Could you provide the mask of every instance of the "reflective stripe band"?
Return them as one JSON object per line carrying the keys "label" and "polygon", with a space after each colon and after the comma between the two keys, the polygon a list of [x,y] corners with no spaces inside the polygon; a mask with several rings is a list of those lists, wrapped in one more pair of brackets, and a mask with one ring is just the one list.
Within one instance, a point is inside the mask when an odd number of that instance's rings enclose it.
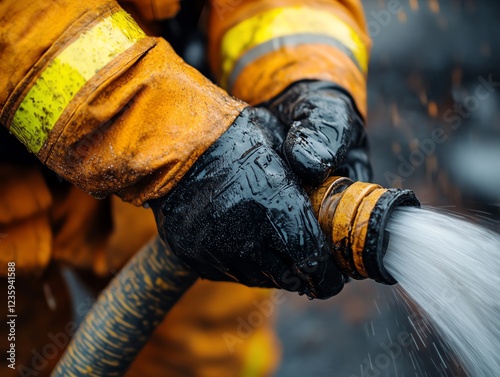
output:
{"label": "reflective stripe band", "polygon": [[14,115],[10,130],[32,153],[38,153],[47,139],[50,132],[65,109],[84,85],[104,67],[116,57],[144,37],[144,33],[130,16],[125,11],[121,10],[100,21],[90,29],[84,32],[73,42],[51,61],[31,88],[25,97]]}
{"label": "reflective stripe band", "polygon": [[254,61],[270,52],[285,46],[296,46],[306,44],[313,44],[317,43],[329,45],[337,48],[350,57],[353,62],[355,63],[359,70],[364,71],[351,51],[337,39],[331,37],[323,34],[295,34],[282,37],[275,38],[254,47],[246,52],[238,59],[226,81],[226,88],[231,91],[235,82],[245,67]]}
{"label": "reflective stripe band", "polygon": [[[241,22],[226,32],[221,42],[222,70],[221,85],[227,88],[229,83],[229,77],[233,83],[237,76],[232,74],[237,65],[239,73],[252,61],[251,56],[259,57],[266,53],[284,46],[313,43],[322,43],[338,47],[350,56],[363,73],[367,73],[368,59],[367,48],[355,30],[335,15],[324,10],[300,6],[278,8],[258,14]],[[242,58],[244,63],[238,64]],[[252,55],[246,58],[247,53]]]}

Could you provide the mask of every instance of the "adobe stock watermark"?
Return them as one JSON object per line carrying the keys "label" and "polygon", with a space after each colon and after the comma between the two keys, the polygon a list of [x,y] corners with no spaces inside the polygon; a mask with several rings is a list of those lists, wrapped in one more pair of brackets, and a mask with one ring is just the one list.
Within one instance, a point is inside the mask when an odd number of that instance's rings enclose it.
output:
{"label": "adobe stock watermark", "polygon": [[[390,339],[386,342],[381,342],[379,346],[381,350],[372,358],[370,355],[361,362],[360,367],[361,375],[351,374],[350,377],[378,377],[386,374],[384,373],[396,360],[402,356],[404,352],[408,353],[414,346],[419,350],[418,343],[424,348],[426,347],[426,340],[431,332],[431,327],[427,318],[419,311],[413,311],[407,318],[413,330],[409,331],[404,330],[398,333],[395,339]],[[457,280],[451,285],[455,289],[444,288],[440,293],[436,300],[432,302],[428,310],[436,315],[444,310],[450,310],[456,300],[459,296],[464,286],[463,282]],[[402,301],[407,303],[407,297],[403,291],[397,289]]]}
{"label": "adobe stock watermark", "polygon": [[387,4],[387,8],[377,11],[373,10],[369,12],[366,16],[367,20],[366,27],[369,33],[372,38],[377,37],[381,33],[382,29],[388,26],[392,22],[393,18],[399,14],[403,9],[403,8],[399,0],[390,0]]}
{"label": "adobe stock watermark", "polygon": [[[15,368],[21,377],[38,377],[49,365],[49,361],[59,358],[75,334],[78,326],[77,321],[71,320],[66,323],[63,330],[55,333],[50,332],[47,334],[48,342],[39,349],[33,348],[30,353],[31,355],[31,360],[26,364],[20,364]],[[95,300],[91,297],[87,297],[87,299],[80,302],[75,309],[77,315],[83,315],[87,313],[92,306]]]}
{"label": "adobe stock watermark", "polygon": [[[225,343],[227,348],[232,355],[235,351],[235,348],[242,344],[252,336],[259,327],[263,326],[270,317],[276,313],[277,307],[286,301],[286,294],[283,289],[278,290],[272,290],[269,297],[259,301],[255,300],[252,303],[254,309],[244,316],[238,316],[236,319],[236,328],[234,332],[226,332],[222,334]],[[302,261],[300,269],[295,266],[291,269],[289,269],[282,274],[280,281],[283,286],[286,286],[286,290],[293,292],[299,291],[299,288],[307,281],[307,277],[317,271],[322,265],[322,263],[330,257],[328,254],[312,256]]]}
{"label": "adobe stock watermark", "polygon": [[[382,29],[388,26],[392,21],[394,16],[396,16],[403,10],[403,6],[399,0],[391,0],[387,3],[387,7],[378,11],[373,10],[366,14],[366,27],[369,33],[372,38],[377,36],[381,33]],[[212,11],[216,13],[220,20],[223,20],[228,13],[234,12],[237,7],[244,1],[242,0],[230,0],[219,3],[217,2],[212,5]]]}
{"label": "adobe stock watermark", "polygon": [[32,357],[29,365],[20,364],[16,369],[21,377],[36,377],[49,365],[49,361],[58,358],[60,354],[66,347],[75,333],[77,326],[76,322],[71,321],[66,324],[64,330],[56,333],[49,332],[48,334],[49,342],[44,345],[40,350],[32,349],[31,352]]}
{"label": "adobe stock watermark", "polygon": [[273,290],[268,298],[260,301],[254,300],[252,303],[255,309],[249,312],[245,317],[239,316],[236,319],[236,333],[226,332],[222,335],[227,348],[232,355],[234,353],[237,346],[242,344],[253,335],[258,328],[264,325],[266,320],[270,318],[276,311],[277,307],[286,301],[286,294],[281,290]]}
{"label": "adobe stock watermark", "polygon": [[[399,162],[396,172],[387,170],[383,175],[389,187],[403,183],[405,179],[409,178],[421,165],[425,163],[426,159],[435,153],[438,145],[444,143],[449,138],[449,133],[442,127],[436,127],[431,132],[428,138],[417,141],[417,147],[406,156],[400,154],[396,157]],[[500,83],[493,80],[492,74],[490,74],[487,79],[482,76],[477,77],[478,84],[473,93],[465,97],[463,101],[454,103],[454,105],[443,113],[442,119],[444,123],[450,125],[451,131],[456,131],[462,126],[463,120],[469,118],[471,114],[479,109],[482,101],[486,101],[499,86],[500,88]]]}
{"label": "adobe stock watermark", "polygon": [[223,20],[227,12],[231,12],[235,10],[236,7],[240,5],[243,1],[244,0],[226,0],[228,1],[220,2],[213,2],[212,5],[212,11],[216,13],[220,20]]}
{"label": "adobe stock watermark", "polygon": [[77,167],[83,163],[98,147],[105,139],[107,131],[110,129],[114,122],[108,121],[90,132],[82,137],[73,147],[69,149],[65,155],[65,161],[67,165],[73,167]]}
{"label": "adobe stock watermark", "polygon": [[[383,371],[387,370],[390,366],[392,361],[394,361],[401,356],[404,349],[410,346],[413,342],[412,338],[409,332],[403,331],[397,335],[396,340],[387,342],[381,342],[379,347],[383,350],[377,354],[373,359],[371,357],[367,358],[360,364],[361,372],[361,376],[366,377],[379,377]],[[351,374],[350,377],[361,377],[355,374]]]}

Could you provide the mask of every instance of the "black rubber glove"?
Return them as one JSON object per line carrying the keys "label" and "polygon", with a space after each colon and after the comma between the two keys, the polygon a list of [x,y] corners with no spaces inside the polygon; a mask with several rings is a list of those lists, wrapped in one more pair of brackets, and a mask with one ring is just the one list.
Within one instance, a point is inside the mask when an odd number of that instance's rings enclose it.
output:
{"label": "black rubber glove", "polygon": [[311,208],[308,198],[285,163],[272,148],[269,132],[263,129],[272,116],[263,109],[246,108],[227,131],[200,157],[178,184],[166,197],[154,200],[149,203],[155,214],[161,237],[169,243],[174,253],[200,276],[211,280],[226,281],[237,281],[249,286],[277,287],[306,294],[311,297],[326,298],[338,293],[343,288],[343,278],[335,266],[325,238]]}
{"label": "black rubber glove", "polygon": [[299,176],[305,184],[316,186],[332,175],[339,175],[348,177],[354,180],[370,181],[372,177],[372,172],[368,157],[368,144],[362,118],[358,113],[350,96],[342,89],[330,82],[314,81],[301,81],[290,86],[274,99],[262,105],[272,111],[288,129],[285,140],[282,146],[282,154],[295,174]]}

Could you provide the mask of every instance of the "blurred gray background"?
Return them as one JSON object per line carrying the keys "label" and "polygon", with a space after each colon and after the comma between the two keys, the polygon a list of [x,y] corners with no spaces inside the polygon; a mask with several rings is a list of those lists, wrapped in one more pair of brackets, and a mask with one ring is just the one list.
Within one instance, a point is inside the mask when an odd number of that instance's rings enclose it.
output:
{"label": "blurred gray background", "polygon": [[[500,53],[499,49],[500,29],[497,25],[500,14],[500,1],[450,0],[412,0],[390,1],[364,0],[367,22],[373,40],[368,89],[369,108],[368,131],[376,182],[384,186],[403,187],[413,189],[423,204],[463,213],[499,232],[500,206]],[[425,338],[419,340],[410,321],[419,315],[408,309],[394,287],[383,286],[367,281],[355,281],[348,284],[338,296],[326,301],[311,301],[290,293],[279,307],[278,329],[283,346],[283,361],[277,377],[314,376],[368,377],[387,376],[461,376],[465,375],[451,353],[434,335],[430,324]],[[398,339],[400,334],[413,334],[416,342],[402,344]],[[434,131],[443,136],[439,143],[431,139]]]}

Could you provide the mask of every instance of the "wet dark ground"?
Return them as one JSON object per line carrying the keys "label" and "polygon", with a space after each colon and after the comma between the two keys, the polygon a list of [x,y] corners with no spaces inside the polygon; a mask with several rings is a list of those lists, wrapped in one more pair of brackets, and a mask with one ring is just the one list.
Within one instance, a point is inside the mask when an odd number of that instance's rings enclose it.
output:
{"label": "wet dark ground", "polygon": [[[474,220],[500,231],[500,51],[500,28],[496,26],[500,15],[500,1],[448,0],[381,1],[365,0],[364,4],[373,44],[369,78],[369,121],[368,130],[376,182],[384,186],[403,187],[413,189],[423,204],[445,208],[471,216]],[[455,363],[451,352],[441,345],[428,324],[427,338],[418,339],[410,321],[415,322],[416,314],[406,312],[394,287],[388,287],[365,281],[348,283],[339,296],[326,301],[311,301],[290,293],[279,309],[278,329],[283,345],[283,363],[276,377],[315,376],[367,377],[386,376],[461,376],[465,375]]]}

